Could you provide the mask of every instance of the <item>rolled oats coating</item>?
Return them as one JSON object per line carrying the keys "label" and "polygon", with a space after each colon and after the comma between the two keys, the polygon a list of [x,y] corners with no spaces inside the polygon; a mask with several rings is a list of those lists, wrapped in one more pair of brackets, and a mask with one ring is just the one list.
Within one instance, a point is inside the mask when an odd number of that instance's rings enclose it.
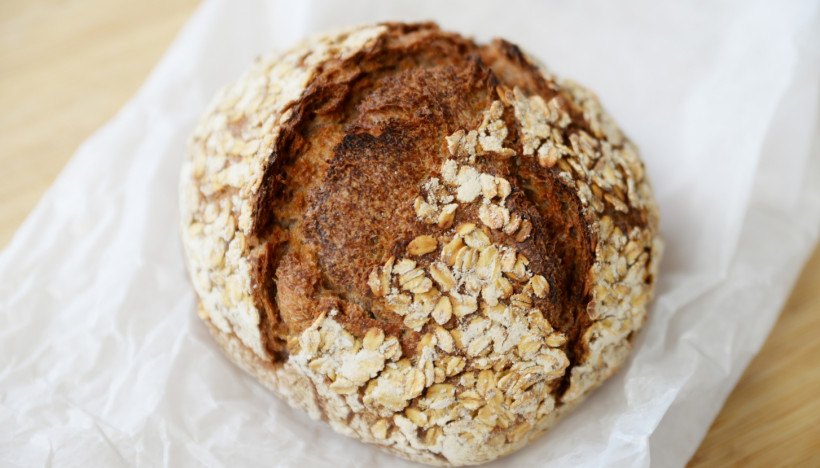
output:
{"label": "rolled oats coating", "polygon": [[220,92],[192,136],[181,180],[182,232],[193,283],[201,302],[199,313],[229,356],[283,398],[341,432],[409,459],[435,465],[475,465],[513,452],[546,430],[621,366],[646,316],[660,257],[657,207],[635,146],[624,136],[590,91],[546,73],[515,46],[499,39],[483,46],[430,24],[385,24],[361,27],[309,40],[284,55],[260,59],[237,83]]}

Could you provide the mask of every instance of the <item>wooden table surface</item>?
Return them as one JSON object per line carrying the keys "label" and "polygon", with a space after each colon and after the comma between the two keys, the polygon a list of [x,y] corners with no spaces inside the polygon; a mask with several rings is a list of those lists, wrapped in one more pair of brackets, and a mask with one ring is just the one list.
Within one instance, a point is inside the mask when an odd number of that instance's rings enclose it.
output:
{"label": "wooden table surface", "polygon": [[[82,141],[107,120],[132,96],[197,5],[196,0],[1,0],[0,11],[0,127],[0,248],[6,245],[17,228]],[[820,316],[820,248],[812,256],[761,353],[753,361],[725,405],[690,464],[698,467],[736,465],[749,466],[820,466]]]}

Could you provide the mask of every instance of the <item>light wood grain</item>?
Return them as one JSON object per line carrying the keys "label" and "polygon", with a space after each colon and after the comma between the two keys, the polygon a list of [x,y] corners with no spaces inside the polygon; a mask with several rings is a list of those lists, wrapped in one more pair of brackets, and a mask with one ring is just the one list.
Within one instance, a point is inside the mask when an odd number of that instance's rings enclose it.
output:
{"label": "light wood grain", "polygon": [[734,466],[758,466],[763,467],[796,466],[820,467],[820,248],[806,266],[776,325],[760,353],[752,362],[721,411],[691,462],[691,467]]}
{"label": "light wood grain", "polygon": [[82,141],[112,116],[136,91],[198,3],[194,0],[51,0],[1,0],[0,5],[0,110],[0,203],[0,247],[6,245],[13,233]]}
{"label": "light wood grain", "polygon": [[[0,109],[0,176],[0,246],[4,246],[79,144],[115,113],[137,89],[197,4],[196,0],[49,0],[3,0],[0,4]],[[820,466],[820,338],[820,249],[811,259],[761,354],[752,363],[728,401],[692,461],[691,466]]]}

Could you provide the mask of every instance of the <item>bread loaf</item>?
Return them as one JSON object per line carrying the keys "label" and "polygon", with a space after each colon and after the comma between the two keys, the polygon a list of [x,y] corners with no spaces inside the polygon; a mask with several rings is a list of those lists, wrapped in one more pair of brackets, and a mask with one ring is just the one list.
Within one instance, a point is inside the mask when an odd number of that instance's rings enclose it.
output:
{"label": "bread loaf", "polygon": [[337,431],[409,459],[435,465],[475,465],[512,452],[545,431],[621,366],[646,315],[660,256],[657,209],[637,150],[602,109],[595,95],[575,83],[556,79],[516,46],[501,39],[482,46],[430,23],[370,25],[308,40],[283,55],[261,58],[234,84],[219,92],[192,136],[181,176],[182,235],[201,317],[231,359],[293,405],[328,423]]}

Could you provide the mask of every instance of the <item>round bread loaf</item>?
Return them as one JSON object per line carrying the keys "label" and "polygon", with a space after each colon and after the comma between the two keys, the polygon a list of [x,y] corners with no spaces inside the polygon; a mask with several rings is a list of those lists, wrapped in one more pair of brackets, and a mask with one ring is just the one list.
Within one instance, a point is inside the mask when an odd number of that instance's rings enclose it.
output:
{"label": "round bread loaf", "polygon": [[484,46],[431,24],[386,24],[360,27],[306,41],[285,54],[258,60],[238,82],[218,94],[192,136],[181,176],[182,234],[202,318],[230,358],[291,404],[328,423],[337,431],[415,461],[438,465],[478,464],[512,452],[540,434],[617,370],[628,355],[634,334],[644,322],[660,255],[657,208],[636,149],[602,109],[595,95],[574,83],[555,79],[515,45],[500,39]]}

